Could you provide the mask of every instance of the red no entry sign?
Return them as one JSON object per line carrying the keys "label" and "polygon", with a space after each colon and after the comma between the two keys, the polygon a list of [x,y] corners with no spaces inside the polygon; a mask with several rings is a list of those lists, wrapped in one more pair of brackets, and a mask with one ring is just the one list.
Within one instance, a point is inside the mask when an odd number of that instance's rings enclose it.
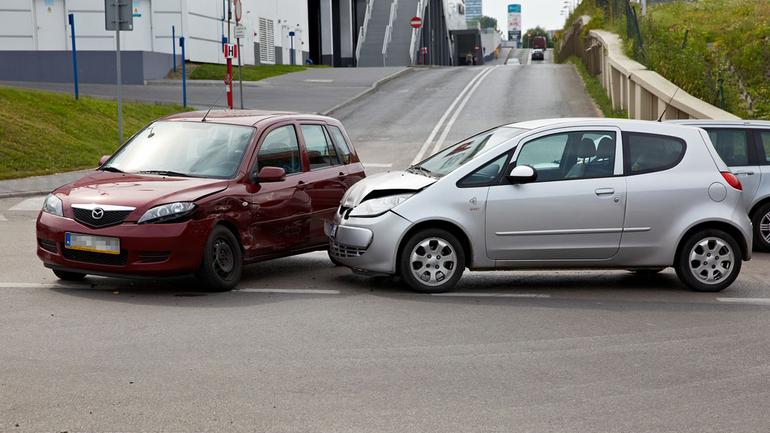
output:
{"label": "red no entry sign", "polygon": [[412,18],[411,17],[410,23],[411,27],[415,28],[419,28],[422,27],[422,20],[420,17],[416,16]]}

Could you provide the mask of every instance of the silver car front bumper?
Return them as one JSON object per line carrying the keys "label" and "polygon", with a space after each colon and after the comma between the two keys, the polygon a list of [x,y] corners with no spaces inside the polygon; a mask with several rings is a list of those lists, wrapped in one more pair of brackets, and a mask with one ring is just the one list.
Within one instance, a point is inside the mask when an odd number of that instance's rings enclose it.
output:
{"label": "silver car front bumper", "polygon": [[409,221],[390,211],[376,217],[364,218],[350,217],[344,220],[338,213],[333,222],[327,221],[324,228],[327,236],[330,240],[330,253],[336,260],[358,272],[384,274],[392,274],[396,272],[397,249],[404,234],[411,225]]}

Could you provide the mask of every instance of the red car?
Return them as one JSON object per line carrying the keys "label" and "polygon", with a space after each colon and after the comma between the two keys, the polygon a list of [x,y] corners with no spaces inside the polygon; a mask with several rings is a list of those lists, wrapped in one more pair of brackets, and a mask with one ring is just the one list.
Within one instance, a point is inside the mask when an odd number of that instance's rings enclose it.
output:
{"label": "red car", "polygon": [[190,112],[170,116],[152,123],[133,137],[113,155],[103,157],[97,170],[84,178],[56,189],[47,198],[37,220],[38,257],[62,280],[81,280],[88,274],[125,277],[156,277],[194,274],[212,290],[229,290],[239,282],[243,264],[328,248],[323,221],[332,219],[343,195],[349,187],[366,175],[341,123],[329,117],[288,113],[249,111],[215,111],[206,115],[202,112]]}

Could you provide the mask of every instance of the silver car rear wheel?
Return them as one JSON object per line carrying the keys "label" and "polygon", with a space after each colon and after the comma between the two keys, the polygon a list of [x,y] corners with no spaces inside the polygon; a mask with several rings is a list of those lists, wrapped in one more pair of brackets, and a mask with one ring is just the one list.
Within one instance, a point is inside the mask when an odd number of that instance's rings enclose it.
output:
{"label": "silver car rear wheel", "polygon": [[724,240],[716,237],[707,237],[696,243],[691,249],[689,257],[690,270],[695,277],[704,283],[709,284],[716,284],[730,276],[734,269],[735,257],[731,248]]}
{"label": "silver car rear wheel", "polygon": [[732,284],[739,274],[742,264],[742,252],[737,242],[733,236],[724,231],[716,229],[706,229],[701,231],[694,233],[684,240],[680,248],[675,268],[680,279],[693,290],[707,292],[719,292]]}
{"label": "silver car rear wheel", "polygon": [[752,220],[754,227],[754,249],[761,251],[770,252],[770,204],[765,204],[754,212]]}
{"label": "silver car rear wheel", "polygon": [[460,278],[465,268],[465,253],[459,240],[451,233],[442,229],[426,229],[413,234],[402,244],[399,255],[399,273],[403,280],[412,288],[417,291],[427,293],[436,293],[450,290]]}

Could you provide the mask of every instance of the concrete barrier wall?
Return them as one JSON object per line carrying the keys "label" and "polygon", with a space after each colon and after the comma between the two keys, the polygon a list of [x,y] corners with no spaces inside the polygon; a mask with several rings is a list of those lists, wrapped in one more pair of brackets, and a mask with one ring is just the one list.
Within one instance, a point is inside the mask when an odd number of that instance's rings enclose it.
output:
{"label": "concrete barrier wall", "polygon": [[[599,30],[590,30],[584,41],[584,48],[582,53],[573,52],[583,60],[590,72],[598,75],[612,102],[614,108],[625,110],[630,118],[645,120],[656,120],[664,111],[667,104],[671,101],[669,108],[665,112],[664,119],[739,119],[737,116],[705,102],[685,92],[659,74],[648,69],[643,65],[627,57],[623,51],[620,38],[615,33]],[[575,37],[570,42],[573,46],[577,44]],[[569,50],[564,50],[564,55],[570,55]]]}

